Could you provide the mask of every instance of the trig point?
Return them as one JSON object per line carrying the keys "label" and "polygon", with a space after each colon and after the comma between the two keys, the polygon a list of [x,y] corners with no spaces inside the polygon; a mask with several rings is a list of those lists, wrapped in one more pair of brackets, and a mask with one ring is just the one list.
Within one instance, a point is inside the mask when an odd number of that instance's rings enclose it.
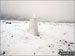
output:
{"label": "trig point", "polygon": [[37,18],[34,14],[33,18],[30,19],[29,30],[30,33],[36,36],[39,36],[38,29],[38,25]]}

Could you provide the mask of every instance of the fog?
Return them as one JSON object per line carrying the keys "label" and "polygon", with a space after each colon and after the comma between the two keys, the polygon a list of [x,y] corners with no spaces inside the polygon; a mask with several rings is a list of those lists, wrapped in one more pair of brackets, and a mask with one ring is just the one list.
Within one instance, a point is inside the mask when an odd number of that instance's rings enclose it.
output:
{"label": "fog", "polygon": [[18,15],[23,16],[31,17],[35,14],[39,19],[39,20],[48,21],[54,21],[52,22],[59,21],[73,22],[74,22],[74,1],[1,1],[1,13],[10,14]]}

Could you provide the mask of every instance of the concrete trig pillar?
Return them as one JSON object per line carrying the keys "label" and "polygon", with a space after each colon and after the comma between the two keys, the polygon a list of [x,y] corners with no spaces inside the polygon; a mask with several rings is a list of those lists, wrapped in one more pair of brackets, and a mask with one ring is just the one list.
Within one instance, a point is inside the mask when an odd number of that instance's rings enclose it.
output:
{"label": "concrete trig pillar", "polygon": [[38,26],[37,17],[36,16],[32,16],[34,17],[30,19],[29,28],[29,32],[34,35],[37,36],[39,36],[38,30]]}

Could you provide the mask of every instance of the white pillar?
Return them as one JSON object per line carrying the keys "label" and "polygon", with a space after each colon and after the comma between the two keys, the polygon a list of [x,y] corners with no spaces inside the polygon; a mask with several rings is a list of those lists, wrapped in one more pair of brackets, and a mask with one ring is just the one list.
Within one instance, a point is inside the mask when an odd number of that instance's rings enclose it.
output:
{"label": "white pillar", "polygon": [[38,26],[37,17],[36,16],[32,16],[34,17],[30,19],[29,28],[29,32],[34,35],[37,36],[39,36],[38,30]]}

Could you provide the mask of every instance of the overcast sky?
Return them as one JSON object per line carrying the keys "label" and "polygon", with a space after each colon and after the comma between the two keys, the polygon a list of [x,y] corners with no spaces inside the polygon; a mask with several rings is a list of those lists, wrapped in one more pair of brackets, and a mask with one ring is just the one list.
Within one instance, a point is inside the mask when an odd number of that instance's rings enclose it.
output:
{"label": "overcast sky", "polygon": [[68,21],[74,21],[74,1],[1,1],[1,12],[6,13],[12,14],[16,14],[25,16],[26,15],[30,17],[32,17],[33,14],[36,14],[37,17],[46,18],[46,20],[58,21],[62,20],[60,21],[65,21],[63,20]]}

